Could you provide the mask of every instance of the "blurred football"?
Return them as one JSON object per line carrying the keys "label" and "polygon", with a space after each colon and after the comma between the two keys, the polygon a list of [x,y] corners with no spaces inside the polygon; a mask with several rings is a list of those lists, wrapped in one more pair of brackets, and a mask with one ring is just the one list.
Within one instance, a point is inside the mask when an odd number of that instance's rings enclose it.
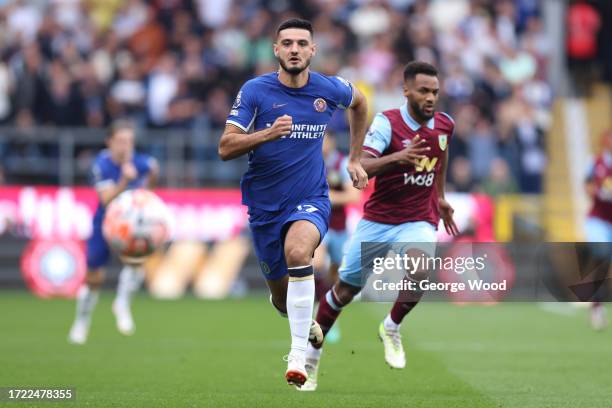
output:
{"label": "blurred football", "polygon": [[118,196],[108,205],[103,223],[103,234],[110,247],[126,262],[139,262],[159,249],[165,244],[169,237],[169,214],[168,209],[162,200],[154,193],[148,190],[139,189],[125,191]]}

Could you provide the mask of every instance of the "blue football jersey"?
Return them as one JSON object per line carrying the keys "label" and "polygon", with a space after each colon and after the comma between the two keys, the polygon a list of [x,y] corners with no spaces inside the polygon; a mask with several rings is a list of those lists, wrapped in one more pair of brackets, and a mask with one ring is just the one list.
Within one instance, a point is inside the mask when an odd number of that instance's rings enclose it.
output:
{"label": "blue football jersey", "polygon": [[[90,182],[93,187],[97,190],[104,189],[106,186],[118,183],[121,177],[121,165],[114,162],[111,158],[110,152],[105,148],[95,158],[91,169]],[[156,160],[152,157],[144,154],[134,153],[132,162],[138,173],[137,177],[129,183],[128,189],[131,189],[143,187],[148,175],[156,164]],[[100,202],[94,216],[94,225],[101,225],[104,216],[105,210],[104,206]]]}
{"label": "blue football jersey", "polygon": [[322,149],[323,136],[334,111],[339,108],[346,109],[352,103],[353,87],[349,82],[339,77],[327,76],[311,71],[306,85],[301,88],[290,88],[281,83],[276,72],[257,77],[245,83],[239,93],[228,116],[227,123],[234,125],[246,132],[259,131],[271,126],[277,118],[285,114],[292,117],[292,133],[270,142],[264,143],[249,153],[249,166],[241,181],[243,203],[250,207],[271,211],[275,211],[293,206],[310,197],[327,196],[328,192]]}

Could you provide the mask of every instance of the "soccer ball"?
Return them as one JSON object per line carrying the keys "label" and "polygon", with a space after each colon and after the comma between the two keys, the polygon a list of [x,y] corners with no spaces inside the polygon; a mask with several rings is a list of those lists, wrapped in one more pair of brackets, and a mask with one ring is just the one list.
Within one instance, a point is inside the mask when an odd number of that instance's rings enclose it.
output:
{"label": "soccer ball", "polygon": [[125,191],[119,195],[108,205],[102,227],[104,237],[111,248],[117,253],[124,262],[138,263],[143,261],[146,257],[162,247],[169,238],[169,212],[163,201],[154,193],[148,190],[139,189]]}
{"label": "soccer ball", "polygon": [[311,326],[309,336],[309,342],[318,347],[319,347],[323,344],[324,338],[323,332],[319,324],[314,320],[313,320],[311,324]]}

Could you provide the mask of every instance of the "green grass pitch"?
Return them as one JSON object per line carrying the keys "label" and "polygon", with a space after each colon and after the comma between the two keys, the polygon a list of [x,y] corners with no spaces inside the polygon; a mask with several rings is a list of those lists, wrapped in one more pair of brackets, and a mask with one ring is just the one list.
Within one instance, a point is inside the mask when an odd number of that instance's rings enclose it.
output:
{"label": "green grass pitch", "polygon": [[[549,305],[553,312],[535,304],[506,304],[495,306],[457,306],[441,303],[422,303],[407,319],[402,327],[408,360],[407,368],[401,371],[389,369],[383,361],[382,347],[376,336],[377,326],[390,305],[358,303],[349,306],[340,319],[342,338],[341,343],[327,346],[323,355],[318,390],[313,393],[300,393],[285,384],[283,355],[288,352],[289,338],[287,322],[278,316],[263,296],[236,300],[206,301],[189,298],[177,301],[156,301],[142,294],[135,299],[133,308],[138,332],[131,338],[122,337],[115,329],[111,310],[112,292],[104,293],[96,310],[88,344],[84,346],[67,345],[66,336],[73,316],[74,302],[66,300],[39,300],[22,291],[1,291],[0,296],[0,387],[19,386],[45,387],[66,386],[76,387],[77,402],[42,403],[38,406],[145,407],[444,407],[612,407],[612,329],[598,334],[589,329],[586,310],[573,310],[569,305]],[[10,403],[13,407],[28,406],[23,403]]]}

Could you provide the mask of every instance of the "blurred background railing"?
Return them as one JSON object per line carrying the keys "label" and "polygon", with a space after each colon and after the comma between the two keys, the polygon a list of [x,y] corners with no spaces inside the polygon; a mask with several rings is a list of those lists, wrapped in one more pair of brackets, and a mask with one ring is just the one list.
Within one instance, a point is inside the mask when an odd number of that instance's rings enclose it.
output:
{"label": "blurred background railing", "polygon": [[[0,127],[0,156],[4,170],[4,184],[86,185],[92,161],[97,153],[105,147],[106,130],[99,128],[69,127],[37,127],[25,129],[6,127]],[[162,168],[159,185],[179,187],[216,186],[236,186],[246,167],[246,157],[221,164],[217,151],[217,142],[223,129],[212,129],[199,131],[140,129],[137,136],[138,150],[151,154],[158,159]]]}

